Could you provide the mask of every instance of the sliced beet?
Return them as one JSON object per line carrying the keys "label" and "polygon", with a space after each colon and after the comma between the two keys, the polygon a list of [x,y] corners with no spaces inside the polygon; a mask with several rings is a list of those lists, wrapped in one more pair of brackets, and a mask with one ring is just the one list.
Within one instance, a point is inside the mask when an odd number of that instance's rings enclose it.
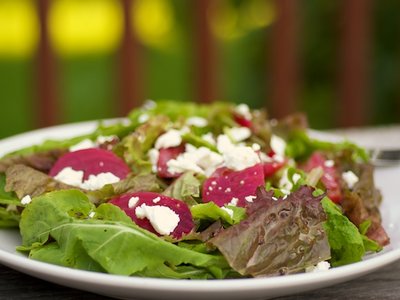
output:
{"label": "sliced beet", "polygon": [[139,226],[160,236],[161,235],[153,226],[148,218],[139,218],[136,213],[136,209],[143,205],[150,206],[162,206],[167,207],[177,214],[179,217],[179,222],[170,235],[171,236],[177,239],[181,239],[183,235],[190,233],[194,227],[193,219],[189,208],[185,202],[153,192],[138,192],[121,195],[108,202],[119,207]]}
{"label": "sliced beet", "polygon": [[172,159],[176,159],[179,155],[185,151],[185,149],[184,145],[181,145],[176,147],[162,148],[159,151],[159,156],[157,164],[157,175],[162,178],[174,178],[179,177],[180,173],[175,173],[173,174],[168,171],[168,164],[167,166],[168,161]]}
{"label": "sliced beet", "polygon": [[71,152],[69,152],[60,157],[53,166],[49,173],[50,176],[54,177],[62,170],[67,167],[71,167],[74,171],[83,171],[84,175],[83,180],[87,180],[90,175],[97,175],[101,173],[109,172],[122,179],[126,178],[131,171],[124,161],[117,156],[112,152],[107,150],[96,148],[90,148]]}
{"label": "sliced beet", "polygon": [[285,165],[285,162],[271,161],[273,162],[265,162],[263,163],[264,173],[265,178],[271,177],[272,176],[280,169]]}
{"label": "sliced beet", "polygon": [[234,117],[235,122],[241,126],[244,127],[251,128],[252,126],[252,121],[247,119],[243,116],[241,115],[235,114]]}
{"label": "sliced beet", "polygon": [[327,166],[325,162],[327,161],[326,157],[320,152],[314,152],[310,157],[306,164],[301,167],[308,172],[315,168],[320,167],[322,168],[324,173],[321,179],[322,184],[324,185],[327,190],[327,195],[332,201],[336,203],[340,203],[343,197],[340,186],[340,182],[339,175],[335,166]]}
{"label": "sliced beet", "polygon": [[235,197],[237,200],[237,206],[245,207],[247,202],[246,197],[251,196],[255,196],[257,187],[264,186],[264,168],[262,164],[258,164],[240,171],[234,171],[225,167],[219,168],[205,181],[202,190],[202,195],[204,202],[208,202],[212,201],[221,207],[230,203],[235,204]]}

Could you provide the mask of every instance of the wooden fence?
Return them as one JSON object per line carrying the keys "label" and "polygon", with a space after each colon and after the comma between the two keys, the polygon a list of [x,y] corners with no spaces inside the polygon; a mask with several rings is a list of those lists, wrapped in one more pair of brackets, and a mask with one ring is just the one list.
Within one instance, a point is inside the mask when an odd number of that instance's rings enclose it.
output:
{"label": "wooden fence", "polygon": [[[338,14],[340,27],[340,41],[338,57],[337,100],[335,104],[336,111],[332,112],[337,116],[336,123],[340,126],[358,126],[366,123],[368,114],[368,96],[369,72],[371,0],[339,0],[341,4]],[[299,59],[299,44],[302,31],[302,22],[299,10],[302,1],[292,0],[275,0],[277,19],[273,25],[273,30],[269,60],[271,68],[264,71],[269,73],[272,80],[271,90],[268,95],[271,114],[276,117],[281,117],[295,110],[301,83]],[[58,81],[54,55],[52,51],[47,33],[47,17],[51,0],[38,0],[38,7],[41,38],[37,58],[37,123],[37,127],[50,126],[60,122]],[[209,102],[219,97],[215,78],[218,66],[216,62],[216,44],[207,22],[207,16],[213,8],[211,0],[192,0],[192,9],[195,32],[195,77],[196,100],[200,102]],[[143,65],[141,49],[130,26],[131,20],[130,7],[134,0],[120,0],[124,11],[124,32],[119,54],[119,92],[116,96],[119,114],[124,115],[132,108],[138,106],[143,99]]]}

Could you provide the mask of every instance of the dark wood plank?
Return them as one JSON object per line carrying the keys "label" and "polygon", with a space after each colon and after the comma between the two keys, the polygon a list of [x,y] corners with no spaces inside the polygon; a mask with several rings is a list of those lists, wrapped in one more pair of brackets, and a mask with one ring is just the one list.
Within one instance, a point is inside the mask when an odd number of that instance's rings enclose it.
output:
{"label": "dark wood plank", "polygon": [[119,55],[119,91],[118,112],[119,116],[125,116],[132,109],[140,105],[143,101],[144,89],[143,91],[144,83],[144,69],[143,64],[144,64],[141,47],[132,28],[131,6],[134,4],[134,0],[121,0],[124,18],[124,30]]}
{"label": "dark wood plank", "polygon": [[[386,267],[367,275],[351,281],[325,288],[307,292],[296,295],[274,298],[277,300],[284,300],[333,299],[348,300],[399,299],[400,297],[400,260]],[[87,299],[85,300],[97,299],[101,300],[109,298],[82,291],[69,288],[50,283],[24,274],[13,270],[0,264],[0,299],[52,299],[68,300],[77,299]]]}
{"label": "dark wood plank", "polygon": [[37,54],[35,83],[37,91],[35,107],[36,113],[35,123],[36,127],[44,127],[57,124],[60,120],[60,106],[58,102],[57,83],[57,75],[55,58],[52,50],[48,33],[48,23],[47,25],[49,7],[51,2],[50,0],[39,0],[41,1],[36,1],[38,9],[38,14],[40,33],[40,39]]}
{"label": "dark wood plank", "polygon": [[299,1],[293,0],[275,0],[275,4],[277,12],[277,18],[273,26],[271,46],[271,71],[271,104],[270,108],[272,117],[278,118],[283,117],[290,113],[293,113],[296,109],[296,104],[298,100],[298,71],[299,67],[298,56],[298,35],[300,31],[299,26]]}
{"label": "dark wood plank", "polygon": [[341,0],[341,40],[339,56],[339,99],[337,116],[339,125],[344,127],[364,125],[368,123],[368,112],[370,104],[370,56],[371,28],[371,12],[372,4],[370,0],[351,0],[353,1]]}
{"label": "dark wood plank", "polygon": [[195,97],[198,102],[203,102],[207,103],[211,102],[217,98],[217,75],[216,68],[217,64],[216,53],[216,47],[209,23],[209,18],[212,12],[213,6],[212,0],[195,0],[192,6],[193,8],[195,22],[193,48],[194,46],[195,66],[194,74],[195,84]]}

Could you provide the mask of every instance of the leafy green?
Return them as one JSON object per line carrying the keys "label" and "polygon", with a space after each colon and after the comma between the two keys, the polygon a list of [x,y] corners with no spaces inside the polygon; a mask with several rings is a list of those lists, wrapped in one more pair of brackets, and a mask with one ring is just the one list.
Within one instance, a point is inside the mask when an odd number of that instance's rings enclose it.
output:
{"label": "leafy green", "polygon": [[211,151],[218,152],[217,147],[206,141],[200,137],[191,132],[188,132],[182,136],[183,141],[193,145],[198,148],[201,147],[205,147],[211,150]]}
{"label": "leafy green", "polygon": [[246,220],[217,233],[209,242],[222,252],[233,269],[245,276],[265,276],[280,275],[298,272],[323,260],[330,259],[329,244],[323,226],[325,219],[325,214],[320,204],[321,197],[314,197],[312,194],[313,188],[303,186],[285,199],[280,198],[275,200],[272,192],[267,192],[259,187],[257,191],[257,198],[247,208],[248,216]]}
{"label": "leafy green", "polygon": [[152,147],[157,138],[165,131],[166,131],[169,125],[169,119],[164,116],[159,116],[152,118],[147,122],[139,127],[131,134],[126,136],[119,144],[115,146],[114,151],[119,156],[124,158],[125,162],[130,166],[134,174],[149,173],[151,172],[152,165],[147,156],[148,152]]}
{"label": "leafy green", "polygon": [[287,156],[293,158],[297,160],[304,160],[308,158],[314,151],[318,150],[336,152],[347,150],[352,151],[352,157],[354,161],[361,161],[366,162],[369,160],[369,156],[365,149],[361,148],[354,144],[348,141],[344,141],[339,143],[330,142],[313,139],[308,135],[306,131],[296,130],[289,133],[286,141],[287,143],[285,152]]}
{"label": "leafy green", "polygon": [[197,176],[195,176],[194,172],[186,172],[179,177],[170,185],[167,188],[163,193],[165,195],[169,197],[181,200],[190,206],[198,204],[197,203],[196,199],[199,199],[200,195],[200,190],[202,182]]}
{"label": "leafy green", "polygon": [[59,140],[47,140],[40,144],[29,146],[10,153],[4,157],[8,157],[18,155],[28,155],[39,152],[43,152],[55,149],[65,149],[70,147],[86,139],[95,140],[99,136],[106,136],[115,135],[121,138],[136,128],[137,124],[130,123],[132,124],[127,125],[123,122],[118,122],[114,124],[106,126],[100,120],[98,127],[91,133],[70,138]]}
{"label": "leafy green", "polygon": [[[361,261],[366,251],[378,251],[381,249],[378,244],[368,238],[361,232],[358,229],[342,212],[338,206],[332,202],[329,198],[325,197],[321,202],[327,216],[327,220],[324,224],[324,228],[327,233],[332,255],[331,260],[332,266],[339,266]],[[365,227],[363,224],[361,231],[365,231]]]}
{"label": "leafy green", "polygon": [[[224,222],[231,225],[236,224],[243,220],[247,216],[244,208],[233,206],[228,206],[224,209],[218,206],[213,202],[209,202],[207,203],[199,204],[195,205],[190,208],[192,215],[194,219],[200,219],[214,221],[221,219]],[[229,210],[232,212],[232,216],[226,211]]]}
{"label": "leafy green", "polygon": [[[32,258],[74,268],[81,268],[93,270],[101,269],[109,273],[125,275],[138,275],[165,276],[169,278],[221,278],[228,273],[229,268],[224,258],[219,253],[214,255],[201,253],[172,244],[141,228],[117,212],[116,208],[106,204],[100,207],[98,212],[83,193],[77,190],[70,190],[66,191],[57,191],[34,198],[23,212],[20,225],[23,244],[20,250],[29,250]],[[118,221],[109,220],[106,218],[115,218],[116,215]],[[91,212],[95,212],[94,218],[89,217]],[[96,213],[100,218],[96,218]]]}
{"label": "leafy green", "polygon": [[17,207],[22,205],[20,201],[13,192],[6,192],[5,187],[6,181],[5,174],[0,173],[0,228],[15,227],[19,226],[20,214]]}

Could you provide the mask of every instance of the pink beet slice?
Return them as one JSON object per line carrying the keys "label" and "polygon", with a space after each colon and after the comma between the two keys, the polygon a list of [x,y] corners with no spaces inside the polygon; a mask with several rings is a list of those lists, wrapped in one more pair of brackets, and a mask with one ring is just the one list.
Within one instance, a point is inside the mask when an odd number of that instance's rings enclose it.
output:
{"label": "pink beet slice", "polygon": [[91,148],[70,152],[69,152],[59,158],[48,174],[53,177],[57,175],[62,170],[68,166],[77,171],[84,171],[84,175],[83,180],[87,180],[90,175],[97,175],[101,173],[109,172],[122,179],[126,178],[130,172],[130,168],[126,164],[126,163],[112,152],[104,149],[95,148]]}
{"label": "pink beet slice", "polygon": [[314,152],[304,166],[301,167],[308,172],[317,167],[321,167],[323,169],[324,173],[321,179],[322,184],[326,187],[328,197],[334,202],[339,204],[342,199],[342,194],[339,181],[340,181],[338,173],[335,166],[325,166],[326,158],[322,153],[318,152]]}
{"label": "pink beet slice", "polygon": [[172,159],[175,159],[179,154],[183,153],[185,149],[184,145],[181,145],[176,147],[162,148],[159,151],[159,156],[157,164],[157,175],[162,178],[174,178],[179,177],[180,173],[171,174],[168,170],[167,162]]}
{"label": "pink beet slice", "polygon": [[285,165],[285,162],[271,161],[273,162],[265,162],[263,163],[264,173],[265,178],[273,176],[275,173]]}
{"label": "pink beet slice", "polygon": [[251,120],[249,120],[242,116],[237,114],[235,114],[234,117],[235,122],[239,124],[241,126],[245,127],[250,128],[252,127],[252,123]]}
{"label": "pink beet slice", "polygon": [[255,196],[257,187],[261,185],[264,186],[264,168],[262,164],[258,164],[240,171],[234,171],[225,167],[219,168],[207,179],[203,185],[202,191],[202,195],[204,202],[208,202],[212,201],[221,207],[231,202],[233,198],[238,198],[237,206],[244,207],[246,206],[247,202],[245,198],[248,196]]}
{"label": "pink beet slice", "polygon": [[[160,235],[154,228],[148,219],[146,218],[141,219],[137,217],[135,209],[143,204],[147,206],[164,206],[169,208],[175,212],[179,217],[179,223],[170,235],[171,236],[177,239],[181,239],[183,235],[187,234],[193,230],[194,224],[190,210],[186,203],[176,199],[152,192],[138,192],[132,193],[124,194],[113,199],[108,202],[115,205],[120,208],[139,226],[160,236]],[[129,202],[133,197],[136,203],[133,206],[129,207]]]}

